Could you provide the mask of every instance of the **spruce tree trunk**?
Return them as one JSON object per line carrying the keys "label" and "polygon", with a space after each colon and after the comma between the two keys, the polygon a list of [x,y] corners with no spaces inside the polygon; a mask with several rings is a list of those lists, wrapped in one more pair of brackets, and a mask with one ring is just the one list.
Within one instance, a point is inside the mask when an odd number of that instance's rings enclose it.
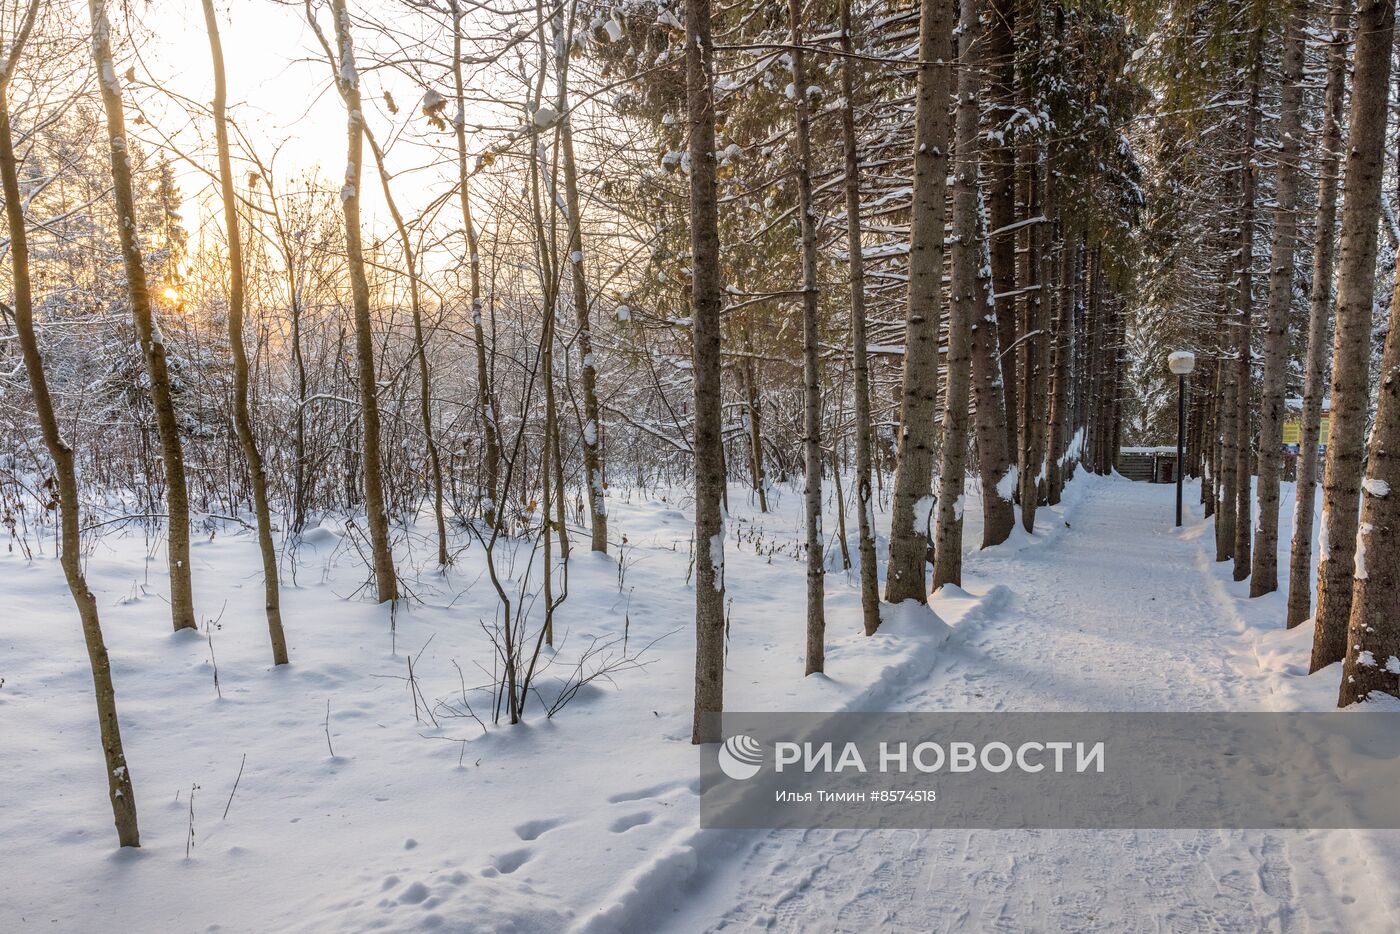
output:
{"label": "spruce tree trunk", "polygon": [[168,552],[172,619],[175,630],[196,628],[191,579],[189,506],[181,438],[173,398],[163,335],[154,316],[143,264],[126,132],[121,87],[113,58],[106,0],[88,0],[92,27],[92,47],[106,120],[117,227],[132,314],[145,360],[161,449],[166,484]]}
{"label": "spruce tree trunk", "polygon": [[840,9],[841,47],[845,54],[841,62],[841,88],[845,104],[841,111],[845,172],[844,184],[851,291],[851,322],[854,386],[856,470],[861,598],[864,632],[872,635],[880,625],[878,570],[874,536],[872,469],[871,413],[866,330],[866,312],[861,221],[859,148],[854,119],[855,68],[851,30],[851,0],[842,0]]}
{"label": "spruce tree trunk", "polygon": [[971,326],[971,375],[974,406],[974,429],[984,512],[982,548],[1006,542],[1015,523],[1014,509],[1006,478],[1011,468],[1006,429],[1007,416],[1003,397],[1002,372],[998,362],[999,348],[994,301],[991,297],[985,216],[979,192],[977,217],[980,260],[976,288],[976,305]]}
{"label": "spruce tree trunk", "polygon": [[1237,440],[1235,528],[1233,579],[1237,581],[1247,579],[1251,568],[1251,517],[1253,504],[1252,473],[1252,349],[1254,216],[1256,208],[1256,161],[1261,77],[1263,66],[1262,24],[1252,33],[1249,49],[1249,101],[1245,112],[1244,147],[1240,165],[1241,195],[1239,258],[1239,282],[1236,294],[1236,333],[1235,428]]}
{"label": "spruce tree trunk", "polygon": [[942,301],[942,279],[950,123],[952,33],[955,6],[952,0],[924,0],[921,8],[915,113],[914,162],[908,296],[900,423],[901,429],[893,499],[886,599],[894,604],[911,598],[922,603],[927,599],[925,565],[927,560],[933,447],[936,431],[938,346]]}
{"label": "spruce tree trunk", "polygon": [[979,304],[979,268],[982,257],[979,192],[978,187],[979,55],[982,0],[961,0],[956,114],[955,118],[956,160],[954,180],[951,249],[951,304],[949,316],[943,431],[935,535],[934,591],[946,584],[961,585],[965,468],[967,455],[973,325],[987,305]]}
{"label": "spruce tree trunk", "polygon": [[1302,126],[1301,110],[1307,0],[1290,0],[1286,15],[1279,124],[1280,144],[1276,162],[1273,225],[1259,425],[1258,521],[1253,547],[1250,594],[1253,598],[1277,590],[1279,487],[1282,465],[1282,436],[1288,343],[1287,336],[1291,305],[1297,234],[1297,199]]}
{"label": "spruce tree trunk", "polygon": [[1354,563],[1354,584],[1338,706],[1365,701],[1372,692],[1383,692],[1400,698],[1400,282],[1396,283],[1392,296],[1389,327],[1382,361],[1376,422],[1370,437]]}
{"label": "spruce tree trunk", "polygon": [[700,743],[720,740],[718,715],[722,711],[725,640],[724,597],[724,518],[721,504],[725,491],[725,467],[721,433],[721,289],[715,152],[714,73],[709,0],[685,0],[685,52],[687,115],[690,161],[690,225],[692,250],[691,313],[693,324],[693,344],[696,525],[694,542],[696,575],[696,687],[692,742]]}
{"label": "spruce tree trunk", "polygon": [[1295,516],[1290,557],[1287,627],[1293,628],[1312,616],[1312,544],[1315,494],[1319,463],[1320,418],[1326,389],[1325,376],[1328,329],[1332,308],[1333,263],[1335,258],[1338,175],[1340,166],[1350,24],[1349,9],[1341,0],[1335,0],[1330,19],[1331,35],[1328,49],[1324,117],[1317,158],[1318,195],[1313,237],[1313,259],[1297,476]]}
{"label": "spruce tree trunk", "polygon": [[1075,295],[1075,283],[1079,266],[1077,245],[1073,250],[1062,244],[1060,255],[1060,287],[1057,291],[1055,321],[1053,331],[1051,378],[1046,454],[1046,498],[1049,505],[1059,504],[1064,481],[1064,463],[1071,360],[1074,339],[1073,326]]}
{"label": "spruce tree trunk", "polygon": [[[28,377],[45,446],[53,462],[59,502],[60,538],[60,560],[71,595],[76,606],[90,662],[109,796],[120,847],[138,847],[140,843],[134,791],[122,744],[110,664],[100,624],[96,598],[87,585],[82,569],[78,486],[73,449],[63,439],[50,394],[34,325],[27,239],[7,92],[18,60],[30,36],[40,4],[38,0],[31,1],[0,67],[0,175],[9,239],[9,254],[13,280],[15,333]],[[95,30],[99,18],[94,11]]]}
{"label": "spruce tree trunk", "polygon": [[1045,478],[1048,393],[1051,338],[1049,334],[1054,262],[1054,220],[1053,155],[1050,147],[1040,147],[1038,159],[1029,166],[1027,211],[1030,216],[1045,218],[1042,222],[1028,226],[1025,282],[1024,331],[1021,339],[1022,373],[1021,465],[1019,477],[1022,525],[1027,532],[1034,532],[1036,511],[1042,497],[1042,488]]}
{"label": "spruce tree trunk", "polygon": [[1002,350],[999,361],[1005,406],[1006,449],[1013,457],[1019,449],[1018,432],[1019,392],[1017,377],[1017,355],[1012,349],[1018,336],[1016,290],[1015,178],[1016,174],[1015,148],[1007,138],[1007,127],[1015,109],[1015,42],[1016,0],[992,0],[986,29],[990,130],[984,137],[983,150],[987,176],[986,187],[989,232],[990,262],[998,341]]}
{"label": "spruce tree trunk", "polygon": [[265,609],[275,665],[287,664],[288,656],[280,609],[279,579],[263,460],[254,435],[248,400],[249,366],[243,339],[243,321],[245,310],[245,291],[241,234],[235,196],[227,127],[227,94],[223,54],[213,0],[202,0],[214,74],[213,115],[218,156],[221,199],[223,203],[230,276],[228,327],[234,370],[234,412],[236,429],[250,475],[264,579]]}
{"label": "spruce tree trunk", "polygon": [[1097,475],[1100,471],[1097,445],[1099,440],[1098,413],[1103,395],[1103,374],[1104,318],[1102,296],[1102,245],[1096,245],[1090,258],[1088,274],[1086,324],[1086,367],[1087,371],[1084,418],[1086,435],[1084,448],[1087,467]]}
{"label": "spruce tree trunk", "polygon": [[335,79],[347,111],[347,161],[345,181],[340,195],[346,234],[346,256],[351,285],[356,354],[356,366],[361,412],[364,498],[379,603],[398,599],[398,590],[384,496],[381,454],[377,375],[374,357],[374,339],[369,290],[361,234],[360,195],[364,142],[364,119],[348,11],[344,0],[330,0],[338,56],[334,55],[337,67]]}
{"label": "spruce tree trunk", "polygon": [[482,424],[485,476],[484,484],[485,490],[484,517],[488,525],[494,527],[497,521],[498,509],[497,505],[500,468],[500,448],[491,374],[487,358],[487,345],[482,312],[479,241],[471,210],[465,122],[465,84],[462,65],[463,57],[462,45],[463,39],[461,0],[448,0],[453,24],[453,79],[457,110],[453,117],[458,169],[458,195],[468,255],[471,310],[477,389],[477,402]]}
{"label": "spruce tree trunk", "polygon": [[1368,365],[1377,244],[1395,13],[1395,0],[1361,0],[1358,4],[1352,93],[1342,213],[1328,443],[1323,483],[1323,511],[1318,573],[1318,593],[1311,670],[1316,671],[1346,656],[1347,627],[1350,621],[1363,447],[1369,399]]}
{"label": "spruce tree trunk", "polygon": [[790,54],[795,109],[794,170],[798,193],[799,224],[802,250],[803,338],[803,399],[804,513],[807,578],[807,635],[805,675],[824,671],[824,556],[822,526],[822,483],[820,353],[818,320],[819,310],[816,228],[812,199],[810,134],[806,71],[801,24],[802,0],[789,0],[790,37],[793,48]]}
{"label": "spruce tree trunk", "polygon": [[[1234,359],[1237,346],[1234,335],[1235,317],[1229,283],[1223,287],[1222,309],[1218,318],[1217,343],[1221,356],[1216,376],[1216,394],[1219,401],[1218,432],[1218,501],[1215,526],[1216,562],[1224,562],[1233,556],[1236,538],[1236,480],[1238,460],[1237,411],[1235,400],[1235,387],[1238,376],[1238,367]],[[1227,266],[1227,277],[1234,271]]]}
{"label": "spruce tree trunk", "polygon": [[[1202,392],[1201,416],[1197,442],[1200,456],[1200,497],[1204,518],[1212,518],[1216,507],[1215,487],[1217,439],[1216,416],[1218,400],[1213,392]],[[1214,386],[1216,362],[1208,362],[1207,369],[1197,381],[1200,385]]]}

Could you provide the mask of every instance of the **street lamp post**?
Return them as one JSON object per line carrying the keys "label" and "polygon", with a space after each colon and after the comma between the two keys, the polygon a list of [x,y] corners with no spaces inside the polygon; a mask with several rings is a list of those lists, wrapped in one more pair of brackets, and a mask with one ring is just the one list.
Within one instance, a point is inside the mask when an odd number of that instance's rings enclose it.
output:
{"label": "street lamp post", "polygon": [[1176,527],[1183,526],[1183,476],[1185,437],[1185,387],[1186,377],[1193,371],[1195,362],[1194,354],[1188,351],[1177,351],[1170,354],[1168,359],[1169,370],[1178,377],[1178,419],[1176,473]]}

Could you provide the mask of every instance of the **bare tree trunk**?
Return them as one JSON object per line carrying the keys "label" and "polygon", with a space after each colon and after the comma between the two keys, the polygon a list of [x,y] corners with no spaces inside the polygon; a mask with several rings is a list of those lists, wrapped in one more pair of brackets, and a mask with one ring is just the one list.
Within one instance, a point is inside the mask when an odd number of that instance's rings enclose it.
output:
{"label": "bare tree trunk", "polygon": [[166,483],[168,552],[172,619],[175,630],[196,628],[191,582],[189,505],[182,446],[172,394],[164,338],[154,316],[143,265],[125,125],[121,85],[113,60],[106,0],[89,0],[94,56],[107,125],[117,227],[132,314],[145,359],[161,448]]}
{"label": "bare tree trunk", "polygon": [[243,340],[243,320],[245,308],[245,292],[241,234],[235,196],[227,127],[227,94],[223,54],[213,0],[202,0],[214,74],[213,116],[218,155],[221,199],[223,203],[230,274],[228,329],[234,368],[234,410],[236,431],[249,469],[264,578],[265,609],[275,665],[287,664],[288,656],[280,609],[279,580],[263,461],[253,431],[248,399],[249,367]]}
{"label": "bare tree trunk", "polygon": [[978,170],[978,139],[982,0],[961,0],[958,34],[958,74],[955,131],[956,146],[951,245],[951,304],[949,316],[943,432],[935,533],[934,591],[946,584],[961,585],[965,471],[968,439],[973,324],[987,306],[979,303],[979,268],[982,256]]}
{"label": "bare tree trunk", "polygon": [[[532,155],[529,179],[530,205],[536,241],[540,287],[543,300],[543,324],[540,351],[541,386],[545,400],[544,454],[541,464],[541,482],[546,501],[541,509],[547,549],[551,531],[557,533],[562,557],[566,567],[570,549],[565,512],[565,492],[555,380],[554,351],[562,267],[558,254],[558,215],[560,195],[557,185],[558,147],[554,149],[553,166],[542,142],[539,122],[532,121],[529,142]],[[543,7],[537,7],[539,45],[538,82],[532,102],[536,111],[543,100],[543,90],[548,68],[548,45],[543,32]],[[549,213],[546,217],[542,186],[548,194]],[[552,597],[546,587],[546,604],[552,606]],[[555,496],[550,499],[551,476]],[[551,626],[545,629],[552,640]],[[554,508],[554,518],[550,514],[551,504]]]}
{"label": "bare tree trunk", "polygon": [[852,352],[854,365],[856,470],[861,598],[864,630],[867,635],[873,634],[880,624],[878,570],[875,547],[871,481],[872,466],[871,415],[866,329],[866,311],[861,223],[859,149],[854,120],[855,68],[851,30],[851,0],[842,0],[840,10],[841,48],[845,54],[841,63],[841,83],[844,105],[841,112],[845,170],[845,197],[851,289]]}
{"label": "bare tree trunk", "polygon": [[926,601],[925,565],[927,560],[933,446],[936,430],[938,348],[942,287],[950,117],[951,65],[955,4],[950,0],[925,0],[921,8],[915,113],[914,170],[910,240],[908,301],[900,421],[901,431],[893,497],[886,600],[896,603],[909,599]]}
{"label": "bare tree trunk", "polygon": [[[556,605],[554,593],[552,532],[558,528],[563,558],[567,569],[567,546],[563,531],[562,509],[564,494],[559,466],[559,436],[557,412],[553,382],[553,346],[555,339],[557,307],[555,301],[556,295],[546,301],[540,348],[540,367],[542,375],[542,387],[545,397],[545,414],[540,476],[541,484],[541,531],[543,547],[543,571],[542,592],[545,605],[544,642],[550,646],[554,646],[553,613]],[[551,510],[556,510],[559,518],[551,520]]]}
{"label": "bare tree trunk", "polygon": [[[53,462],[58,491],[61,538],[60,562],[71,594],[78,611],[91,667],[110,801],[120,846],[139,847],[139,833],[134,792],[121,738],[110,665],[99,619],[96,598],[89,588],[82,570],[78,486],[73,451],[62,437],[49,390],[34,325],[28,249],[23,211],[24,201],[18,182],[18,161],[14,150],[8,96],[9,87],[17,62],[32,30],[41,2],[30,0],[22,21],[17,24],[15,38],[0,66],[0,183],[3,187],[14,295],[13,320],[46,448]],[[105,13],[94,8],[94,29],[105,33]]]}
{"label": "bare tree trunk", "polygon": [[1312,616],[1312,545],[1315,493],[1319,463],[1318,448],[1325,377],[1328,325],[1332,310],[1333,263],[1335,258],[1338,181],[1341,154],[1350,21],[1348,5],[1335,0],[1330,17],[1331,35],[1328,49],[1324,117],[1317,162],[1319,185],[1313,240],[1313,261],[1300,440],[1296,484],[1296,503],[1290,561],[1287,625],[1290,629]]}
{"label": "bare tree trunk", "polygon": [[763,460],[761,404],[751,338],[746,323],[744,329],[745,355],[740,368],[743,376],[748,420],[751,481],[762,513],[768,513],[767,486]]}
{"label": "bare tree trunk", "polygon": [[463,38],[461,0],[449,0],[453,26],[453,78],[457,109],[453,119],[457,147],[459,203],[469,257],[470,291],[477,385],[477,399],[482,425],[484,447],[486,500],[483,514],[487,524],[494,527],[498,516],[497,504],[500,468],[500,447],[491,376],[487,361],[487,345],[482,313],[480,262],[478,236],[471,210],[465,122],[465,85],[462,66],[463,58],[462,44]]}
{"label": "bare tree trunk", "polygon": [[1261,24],[1252,33],[1249,47],[1250,91],[1245,117],[1244,144],[1240,165],[1241,203],[1239,259],[1239,283],[1236,295],[1236,357],[1237,371],[1235,393],[1237,446],[1234,561],[1233,576],[1236,581],[1243,580],[1250,575],[1252,488],[1252,385],[1251,340],[1252,335],[1254,220],[1256,205],[1256,181],[1255,171],[1261,78],[1263,67],[1262,37],[1263,29]]}
{"label": "bare tree trunk", "polygon": [[789,0],[790,37],[793,49],[790,53],[795,115],[795,174],[798,192],[799,224],[802,248],[803,302],[803,399],[804,505],[807,576],[807,634],[805,675],[824,671],[825,614],[824,609],[824,558],[822,518],[821,388],[820,384],[819,293],[815,215],[812,200],[809,112],[801,20],[803,0]]}
{"label": "bare tree trunk", "polygon": [[[430,370],[426,350],[426,337],[423,325],[422,305],[415,254],[408,244],[407,230],[399,219],[400,236],[403,243],[411,296],[411,307],[420,395],[419,413],[428,455],[434,500],[434,512],[437,534],[439,567],[446,567],[450,562],[447,539],[442,464],[432,416]],[[387,176],[385,176],[387,200]]]}
{"label": "bare tree trunk", "polygon": [[1353,81],[1342,216],[1328,442],[1323,485],[1323,510],[1318,575],[1318,596],[1311,668],[1314,672],[1344,658],[1351,609],[1363,448],[1369,398],[1368,364],[1377,244],[1377,224],[1380,208],[1395,12],[1395,0],[1362,0],[1358,3]]}
{"label": "bare tree trunk", "polygon": [[842,468],[839,455],[840,444],[833,444],[830,454],[830,460],[833,472],[833,485],[836,503],[836,509],[838,528],[838,544],[840,548],[842,559],[842,567],[843,571],[849,571],[852,565],[847,538],[846,503],[844,490],[841,478]]}
{"label": "bare tree trunk", "polygon": [[[377,376],[374,358],[374,338],[360,221],[360,192],[365,128],[358,75],[345,0],[330,0],[337,53],[322,39],[335,70],[335,80],[347,110],[347,162],[345,182],[340,195],[345,222],[347,263],[351,284],[361,416],[365,508],[370,535],[378,600],[382,603],[397,599],[398,593],[383,486]],[[319,31],[313,16],[310,23]]]}
{"label": "bare tree trunk", "polygon": [[291,313],[290,342],[297,389],[297,402],[293,433],[293,442],[295,463],[294,470],[293,510],[291,529],[294,536],[300,536],[305,527],[308,495],[307,485],[309,464],[306,441],[306,414],[308,382],[304,352],[302,346],[302,308],[295,274],[292,268],[291,255],[288,251],[287,258],[288,267],[287,272]]}
{"label": "bare tree trunk", "polygon": [[724,595],[724,519],[721,502],[725,491],[725,467],[721,433],[721,375],[720,330],[722,302],[718,227],[713,86],[713,56],[709,0],[685,0],[685,51],[687,114],[690,162],[690,225],[693,257],[692,288],[696,518],[695,545],[696,587],[696,682],[693,743],[719,741],[718,715],[723,709],[723,681],[725,642]]}
{"label": "bare tree trunk", "polygon": [[569,228],[568,241],[572,289],[576,322],[584,421],[582,447],[586,480],[585,486],[590,519],[591,551],[607,553],[608,519],[603,447],[603,424],[597,393],[586,262],[582,232],[582,219],[572,132],[572,117],[567,96],[567,55],[561,55],[558,66],[559,79],[560,147]]}
{"label": "bare tree trunk", "polygon": [[427,356],[417,255],[406,224],[392,194],[390,177],[384,154],[370,129],[364,126],[364,137],[370,146],[380,180],[383,194],[398,236],[408,281],[414,338],[415,360],[418,369],[420,399],[419,412],[429,463],[434,499],[434,512],[437,534],[439,567],[446,567],[450,562],[448,551],[441,460],[432,418],[430,371]]}

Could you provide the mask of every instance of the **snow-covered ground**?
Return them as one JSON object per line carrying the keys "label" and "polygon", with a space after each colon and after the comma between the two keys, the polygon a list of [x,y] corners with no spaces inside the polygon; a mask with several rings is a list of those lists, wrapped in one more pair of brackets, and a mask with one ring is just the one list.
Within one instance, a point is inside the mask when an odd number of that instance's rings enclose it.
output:
{"label": "snow-covered ground", "polygon": [[[112,653],[120,714],[141,817],[142,849],[115,850],[82,639],[49,540],[31,562],[12,551],[0,564],[0,931],[400,931],[901,930],[1390,930],[1400,917],[1389,896],[1400,860],[1396,834],[1316,832],[699,831],[690,729],[693,647],[689,501],[682,495],[632,491],[613,498],[613,536],[627,535],[623,567],[575,548],[557,628],[558,654],[540,689],[545,704],[595,638],[640,657],[637,665],[591,684],[551,720],[534,700],[525,725],[481,727],[461,715],[463,697],[489,721],[490,639],[496,604],[479,548],[463,533],[454,569],[439,576],[417,531],[399,552],[414,596],[396,614],[353,596],[365,573],[341,526],[326,522],[287,564],[283,606],[293,664],[277,671],[269,664],[254,543],[231,529],[196,547],[195,590],[206,629],[172,636],[164,600],[163,553],[138,535],[106,536],[87,563]],[[788,491],[764,517],[733,487],[726,579],[732,599],[727,704],[738,710],[1323,710],[1335,703],[1337,670],[1306,677],[1308,627],[1284,633],[1282,595],[1252,601],[1212,559],[1209,522],[1171,529],[1172,488],[1079,475],[1061,506],[1041,511],[1041,531],[967,558],[964,591],[948,588],[927,610],[900,608],[873,639],[860,636],[858,581],[830,555],[827,676],[802,678],[805,575],[798,558],[800,496]],[[968,542],[980,539],[977,497],[969,495]],[[409,655],[422,700],[407,683]]]}

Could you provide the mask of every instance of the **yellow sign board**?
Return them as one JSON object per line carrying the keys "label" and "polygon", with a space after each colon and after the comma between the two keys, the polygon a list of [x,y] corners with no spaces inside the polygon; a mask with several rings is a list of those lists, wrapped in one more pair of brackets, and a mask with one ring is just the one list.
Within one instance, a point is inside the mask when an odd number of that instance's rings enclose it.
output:
{"label": "yellow sign board", "polygon": [[[1294,454],[1301,443],[1301,419],[1289,419],[1282,425],[1282,443],[1286,446],[1292,446]],[[1329,427],[1329,415],[1325,413],[1321,415],[1318,441],[1319,447],[1326,447]]]}

